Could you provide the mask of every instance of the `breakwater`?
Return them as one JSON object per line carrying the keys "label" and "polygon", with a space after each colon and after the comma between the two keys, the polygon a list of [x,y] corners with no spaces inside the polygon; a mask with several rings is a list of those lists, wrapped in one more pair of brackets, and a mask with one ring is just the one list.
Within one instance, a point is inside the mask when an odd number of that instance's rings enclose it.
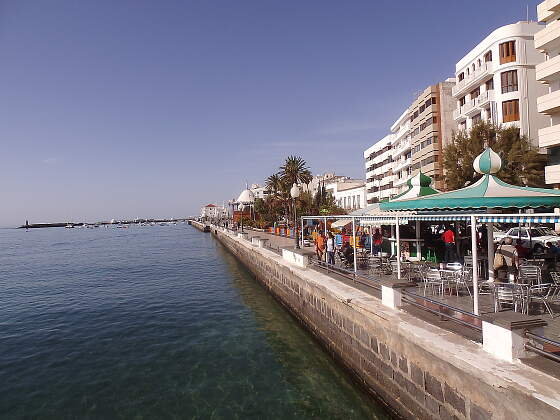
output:
{"label": "breakwater", "polygon": [[296,266],[270,250],[253,245],[248,241],[217,227],[211,227],[212,234],[230,250],[283,305],[307,327],[340,363],[344,365],[371,393],[384,402],[398,415],[403,418],[440,419],[555,419],[560,418],[560,380],[521,363],[513,363],[500,360],[487,353],[481,345],[421,320],[405,312],[384,306],[380,300],[317,271]]}

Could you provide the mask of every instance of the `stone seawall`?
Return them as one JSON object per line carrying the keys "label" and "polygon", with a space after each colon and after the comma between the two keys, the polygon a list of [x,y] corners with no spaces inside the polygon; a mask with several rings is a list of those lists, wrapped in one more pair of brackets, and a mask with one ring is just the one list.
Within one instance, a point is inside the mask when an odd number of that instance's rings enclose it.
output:
{"label": "stone seawall", "polygon": [[405,312],[384,307],[379,300],[359,290],[341,283],[322,273],[292,265],[270,250],[257,247],[245,240],[212,226],[211,233],[253,273],[260,282],[308,328],[333,355],[336,359],[352,372],[372,394],[383,401],[401,417],[413,419],[560,419],[560,381],[521,363],[509,363],[496,359],[484,351],[481,345],[422,321]]}
{"label": "stone seawall", "polygon": [[209,232],[210,230],[210,226],[207,224],[201,223],[197,221],[193,220],[192,219],[191,224],[192,226],[199,230],[203,232]]}

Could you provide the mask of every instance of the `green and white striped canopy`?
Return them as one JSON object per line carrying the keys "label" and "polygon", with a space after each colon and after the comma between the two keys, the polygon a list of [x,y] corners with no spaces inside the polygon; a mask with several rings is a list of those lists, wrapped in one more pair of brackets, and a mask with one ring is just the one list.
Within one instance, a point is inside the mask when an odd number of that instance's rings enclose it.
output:
{"label": "green and white striped canopy", "polygon": [[455,191],[440,193],[414,199],[405,199],[393,200],[380,204],[380,209],[384,211],[393,211],[414,210],[418,211],[429,210],[463,210],[497,208],[518,208],[522,209],[533,208],[549,208],[560,207],[560,190],[514,186],[502,181],[494,175],[500,168],[502,159],[488,147],[482,154],[478,156],[473,165],[476,171],[483,174],[482,178],[472,185]]}

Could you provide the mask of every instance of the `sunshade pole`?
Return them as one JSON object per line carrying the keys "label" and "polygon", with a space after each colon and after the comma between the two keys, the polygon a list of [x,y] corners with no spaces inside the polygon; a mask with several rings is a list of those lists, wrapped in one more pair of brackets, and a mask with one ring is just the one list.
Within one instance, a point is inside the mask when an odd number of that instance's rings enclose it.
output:
{"label": "sunshade pole", "polygon": [[494,257],[494,236],[493,223],[488,221],[487,226],[487,237],[488,259],[488,281],[493,283],[494,279],[494,271],[493,267]]}
{"label": "sunshade pole", "polygon": [[397,249],[396,248],[397,261],[397,279],[401,280],[401,259],[400,240],[400,236],[399,219],[397,215],[395,218],[396,239],[396,243]]}
{"label": "sunshade pole", "polygon": [[[324,229],[325,241],[327,237],[327,219],[328,218],[324,217]],[[327,254],[328,253],[324,252],[325,263],[327,260]],[[326,251],[326,248],[325,249]]]}
{"label": "sunshade pole", "polygon": [[369,229],[370,231],[370,254],[373,255],[373,225],[370,225]]}
{"label": "sunshade pole", "polygon": [[357,247],[356,234],[355,217],[352,217],[352,222],[353,238],[354,248],[353,257],[354,271],[356,274],[357,270]]}
{"label": "sunshade pole", "polygon": [[305,219],[301,218],[301,243],[300,245],[303,250],[304,244],[304,220]]}
{"label": "sunshade pole", "polygon": [[478,266],[477,245],[476,222],[476,217],[473,215],[470,216],[471,228],[471,241],[473,272],[473,293],[474,299],[473,306],[473,310],[476,315],[479,315],[479,306],[478,283]]}
{"label": "sunshade pole", "polygon": [[416,250],[418,262],[422,260],[422,254],[420,240],[420,221],[416,219],[415,224],[415,228],[416,246]]}

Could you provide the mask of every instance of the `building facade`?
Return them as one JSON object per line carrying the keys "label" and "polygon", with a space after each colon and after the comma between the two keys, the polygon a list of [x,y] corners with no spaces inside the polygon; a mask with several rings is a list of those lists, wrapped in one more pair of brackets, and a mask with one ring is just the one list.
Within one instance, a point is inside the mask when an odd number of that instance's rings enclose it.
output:
{"label": "building facade", "polygon": [[325,190],[331,194],[335,200],[338,206],[346,210],[350,211],[364,208],[367,205],[365,180],[346,179],[336,182],[330,183],[325,185]]}
{"label": "building facade", "polygon": [[411,138],[412,159],[411,174],[413,176],[421,172],[430,177],[434,180],[434,187],[439,190],[444,190],[443,148],[451,142],[453,132],[456,128],[453,117],[454,101],[452,95],[452,89],[455,84],[455,80],[451,78],[426,88],[409,107],[409,114]]}
{"label": "building facade", "polygon": [[541,3],[537,6],[538,21],[546,25],[534,35],[535,48],[544,54],[546,60],[536,65],[536,80],[543,84],[547,90],[537,98],[537,110],[548,118],[547,125],[538,130],[538,146],[547,151],[548,161],[545,170],[545,183],[560,186],[560,20],[560,0],[548,0]]}
{"label": "building facade", "polygon": [[456,64],[456,84],[453,88],[453,97],[457,103],[453,115],[459,130],[469,130],[473,125],[482,120],[505,126],[515,125],[520,128],[521,135],[527,135],[534,145],[538,146],[538,130],[546,125],[548,119],[537,112],[537,98],[548,90],[536,81],[535,67],[544,61],[544,55],[535,48],[534,38],[541,26],[535,22],[519,22],[498,28],[477,45]]}
{"label": "building facade", "polygon": [[366,189],[367,203],[370,204],[392,197],[394,195],[393,184],[394,180],[393,169],[393,156],[392,149],[395,138],[395,134],[389,134],[364,151],[364,155],[366,171]]}
{"label": "building facade", "polygon": [[228,212],[226,208],[221,206],[217,206],[213,204],[209,204],[201,208],[200,217],[204,219],[217,219],[228,216]]}
{"label": "building facade", "polygon": [[407,188],[406,182],[412,173],[411,129],[410,113],[407,108],[391,127],[391,132],[394,136],[394,140],[392,148],[393,170],[394,177],[393,186],[393,194],[399,194]]}

